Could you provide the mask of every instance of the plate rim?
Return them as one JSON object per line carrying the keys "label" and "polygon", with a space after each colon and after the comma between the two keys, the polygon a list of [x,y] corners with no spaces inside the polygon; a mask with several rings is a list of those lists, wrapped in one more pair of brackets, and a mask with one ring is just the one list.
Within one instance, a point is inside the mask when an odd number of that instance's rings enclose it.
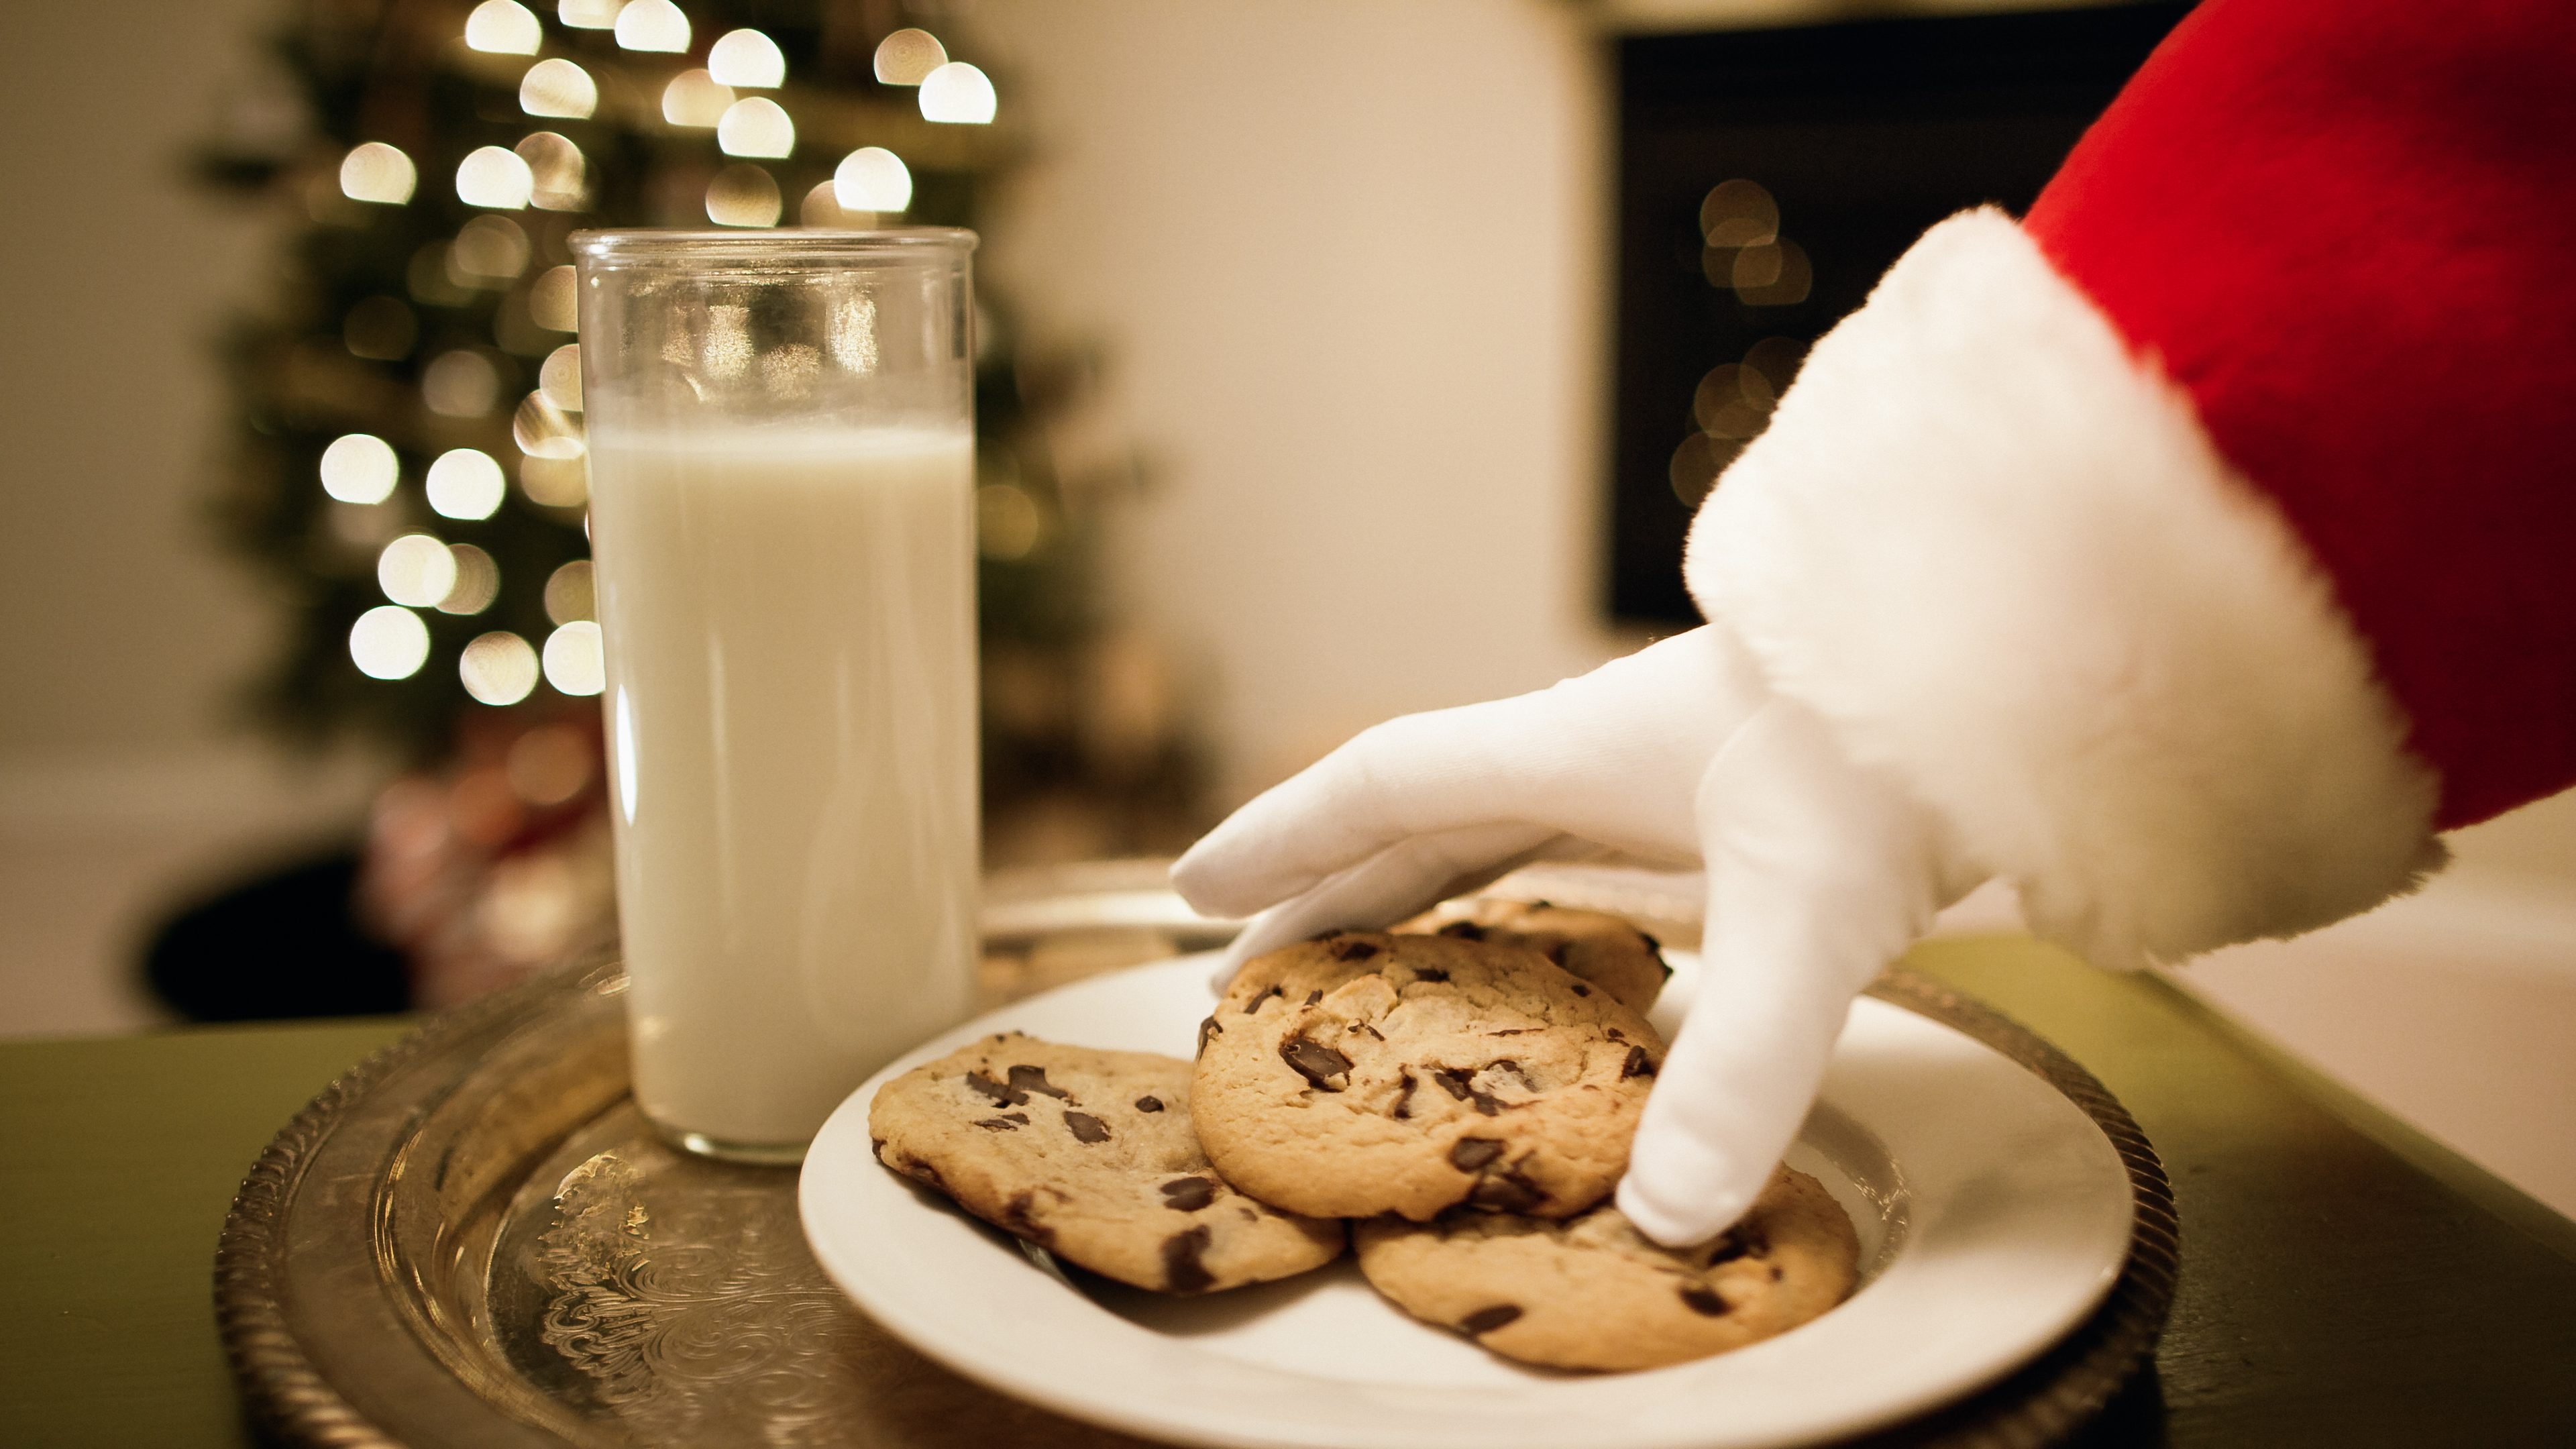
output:
{"label": "plate rim", "polygon": [[[2117,1266],[2102,1275],[2103,1287],[2049,1332],[2039,1348],[2004,1360],[1956,1390],[1920,1396],[1882,1413],[1820,1431],[1825,1438],[1876,1437],[1923,1426],[1947,1444],[2053,1443],[2092,1417],[2123,1385],[2152,1347],[2169,1311],[2179,1262],[2179,1223],[2160,1158],[2128,1112],[2097,1079],[2052,1044],[1993,1007],[1901,965],[1888,970],[1862,994],[1956,1031],[2033,1074],[2083,1113],[2118,1158],[2130,1187],[2128,1244]],[[1243,1436],[1176,1424],[1167,1416],[1131,1412],[1123,1400],[1081,1397],[1040,1381],[1011,1377],[969,1344],[897,1304],[882,1305],[852,1288],[817,1242],[814,1173],[799,1182],[799,1214],[819,1264],[856,1307],[944,1366],[986,1387],[1081,1421],[1166,1440],[1179,1433],[1198,1443],[1262,1447],[1290,1442],[1278,1436]],[[992,1029],[994,1020],[1058,993],[1097,987],[1109,977],[1173,968],[1180,956],[1089,978],[996,1008],[900,1058],[856,1091],[835,1114],[864,1113],[863,1100],[891,1077]]]}

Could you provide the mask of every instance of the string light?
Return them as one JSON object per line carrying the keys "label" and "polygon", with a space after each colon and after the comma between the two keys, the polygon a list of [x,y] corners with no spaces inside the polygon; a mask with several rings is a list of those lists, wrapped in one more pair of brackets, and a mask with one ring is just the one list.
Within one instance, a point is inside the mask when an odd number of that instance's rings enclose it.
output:
{"label": "string light", "polygon": [[595,619],[595,577],[593,564],[586,559],[564,563],[549,576],[544,592],[544,606],[549,619],[558,625]]}
{"label": "string light", "polygon": [[499,210],[525,209],[533,192],[533,175],[526,161],[512,151],[496,146],[483,146],[466,155],[456,172],[456,194],[467,205]]}
{"label": "string light", "polygon": [[687,17],[672,0],[631,0],[616,13],[613,30],[618,46],[631,51],[676,53],[685,52],[689,47],[691,28]]}
{"label": "string light", "polygon": [[557,332],[574,332],[577,327],[577,305],[578,293],[575,269],[568,264],[555,266],[540,274],[530,290],[528,302],[531,317],[538,327]]}
{"label": "string light", "polygon": [[500,581],[498,566],[487,552],[472,545],[459,543],[448,547],[456,572],[455,584],[436,606],[440,612],[455,615],[474,615],[489,607],[498,596]]}
{"label": "string light", "polygon": [[559,211],[579,211],[586,206],[587,163],[578,146],[569,139],[552,131],[537,131],[522,139],[513,150],[530,168],[532,180],[531,202],[540,209]]}
{"label": "string light", "polygon": [[370,434],[359,433],[340,436],[324,450],[319,465],[320,480],[327,495],[342,502],[356,504],[379,504],[391,495],[399,479],[399,463],[392,447],[382,439]]}
{"label": "string light", "polygon": [[521,489],[533,503],[552,508],[578,508],[588,499],[586,460],[580,457],[558,458],[523,456],[518,474]]}
{"label": "string light", "polygon": [[716,80],[730,86],[758,89],[776,88],[783,84],[786,66],[785,57],[776,43],[762,32],[754,29],[736,29],[717,40],[708,53],[708,68]]}
{"label": "string light", "polygon": [[726,166],[710,183],[704,204],[710,220],[720,225],[743,227],[768,227],[776,225],[784,205],[777,184],[765,169],[745,161]]}
{"label": "string light", "polygon": [[567,696],[595,696],[603,691],[605,680],[600,627],[594,622],[583,620],[561,625],[549,635],[541,658],[546,681]]}
{"label": "string light", "polygon": [[490,413],[498,401],[500,380],[490,360],[475,351],[460,349],[441,354],[422,373],[423,401],[433,412],[452,417],[479,417]]}
{"label": "string light", "polygon": [[354,201],[399,206],[409,200],[417,185],[417,172],[412,160],[401,150],[384,142],[366,142],[352,149],[342,161],[338,176],[342,193]]}
{"label": "string light", "polygon": [[732,89],[716,80],[705,69],[690,69],[676,76],[664,89],[661,106],[665,122],[675,126],[697,128],[714,128],[737,99]]}
{"label": "string light", "polygon": [[515,704],[529,696],[541,676],[537,650],[519,635],[501,630],[480,635],[466,645],[459,659],[459,679],[469,694],[480,703],[498,707]]}
{"label": "string light", "polygon": [[928,32],[917,28],[905,28],[889,33],[874,51],[873,66],[876,79],[885,85],[916,86],[948,61],[942,44]]}
{"label": "string light", "polygon": [[782,158],[792,155],[795,145],[795,127],[792,119],[782,106],[764,96],[738,100],[723,113],[717,128],[719,149],[728,155],[743,157]]}
{"label": "string light", "polygon": [[457,565],[446,544],[430,534],[414,533],[401,536],[387,544],[377,558],[376,575],[381,590],[393,603],[415,607],[433,607],[448,596],[457,581]]}
{"label": "string light", "polygon": [[577,344],[567,344],[553,349],[541,366],[539,391],[560,410],[569,413],[583,411],[580,370],[580,350]]}
{"label": "string light", "polygon": [[598,104],[598,86],[584,69],[570,60],[558,57],[538,62],[524,74],[519,91],[519,102],[523,111],[532,116],[580,119],[591,117]]}
{"label": "string light", "polygon": [[530,257],[530,244],[524,230],[508,219],[496,216],[479,216],[466,224],[448,250],[450,278],[462,286],[507,282],[523,273]]}
{"label": "string light", "polygon": [[907,167],[897,155],[886,148],[870,146],[852,152],[839,163],[832,182],[838,204],[847,211],[900,212],[908,209],[913,192],[913,181]]}
{"label": "string light", "polygon": [[950,62],[938,67],[922,80],[919,93],[919,111],[926,121],[953,124],[986,124],[992,122],[997,112],[997,96],[989,78],[978,67],[961,62]]}
{"label": "string light", "polygon": [[481,52],[507,54],[535,54],[542,45],[542,27],[536,16],[515,0],[484,0],[468,16],[464,31],[464,40],[468,47]]}
{"label": "string light", "polygon": [[431,464],[426,477],[426,498],[433,511],[445,517],[469,521],[489,518],[501,505],[507,484],[499,464],[488,454],[468,447],[447,451]]}
{"label": "string light", "polygon": [[349,649],[353,663],[363,673],[380,680],[399,680],[417,673],[427,658],[431,641],[426,624],[412,610],[391,604],[373,607],[360,615],[349,633]]}
{"label": "string light", "polygon": [[557,13],[560,22],[570,28],[600,30],[613,29],[624,0],[560,0]]}
{"label": "string light", "polygon": [[530,392],[519,405],[513,419],[513,439],[523,453],[532,458],[579,459],[587,451],[581,431],[543,392]]}
{"label": "string light", "polygon": [[1736,178],[1719,183],[1705,195],[1699,211],[1699,224],[1707,248],[1730,249],[1757,246],[1771,242],[1778,234],[1779,214],[1776,202],[1764,186],[1748,179]]}

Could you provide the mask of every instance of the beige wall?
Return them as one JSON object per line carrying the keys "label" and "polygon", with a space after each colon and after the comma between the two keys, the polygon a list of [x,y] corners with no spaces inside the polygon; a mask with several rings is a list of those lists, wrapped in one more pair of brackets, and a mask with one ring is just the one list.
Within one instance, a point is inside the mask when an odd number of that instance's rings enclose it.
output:
{"label": "beige wall", "polygon": [[1136,517],[1117,571],[1127,607],[1198,666],[1232,796],[1269,782],[1376,718],[1543,685],[1615,652],[1594,607],[1606,344],[1606,99],[1600,49],[1570,7],[1533,0],[1430,0],[1402,5],[1306,0],[1208,5],[1165,0],[992,0],[975,9],[976,38],[994,48],[1009,104],[1038,118],[1040,155],[994,220],[985,266],[1048,334],[1105,342],[1126,423],[1162,465],[1162,489]]}
{"label": "beige wall", "polygon": [[80,4],[8,4],[0,14],[0,192],[10,211],[0,250],[0,511],[0,763],[197,750],[215,733],[225,691],[257,655],[265,621],[242,574],[210,547],[203,515],[219,400],[209,347],[228,300],[244,293],[258,264],[257,224],[243,211],[191,190],[182,177],[188,147],[214,119],[221,86],[247,69],[259,19],[275,12],[274,0],[93,0]]}

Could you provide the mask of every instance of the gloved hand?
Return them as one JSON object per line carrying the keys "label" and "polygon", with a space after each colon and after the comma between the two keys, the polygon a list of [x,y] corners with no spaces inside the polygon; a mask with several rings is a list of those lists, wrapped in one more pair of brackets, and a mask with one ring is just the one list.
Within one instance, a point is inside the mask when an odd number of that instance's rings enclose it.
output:
{"label": "gloved hand", "polygon": [[1248,957],[1336,928],[1384,925],[1539,858],[1566,858],[1605,847],[1650,860],[1703,861],[1709,881],[1702,982],[1647,1103],[1617,1204],[1644,1233],[1671,1246],[1701,1242],[1734,1223],[1750,1205],[1801,1125],[1854,995],[1975,882],[1939,821],[1882,778],[1849,762],[1812,712],[1770,691],[1739,644],[1713,625],[1665,640],[1585,675],[1528,695],[1396,719],[1363,732],[1324,760],[1244,806],[1180,859],[1172,881],[1193,907],[1216,914],[1259,914],[1224,957],[1220,982]]}

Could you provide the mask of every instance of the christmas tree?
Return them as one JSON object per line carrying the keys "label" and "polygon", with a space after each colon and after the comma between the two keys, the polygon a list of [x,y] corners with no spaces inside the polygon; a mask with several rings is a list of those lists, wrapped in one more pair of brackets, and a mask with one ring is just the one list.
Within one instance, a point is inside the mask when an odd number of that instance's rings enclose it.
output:
{"label": "christmas tree", "polygon": [[[599,638],[591,606],[569,233],[594,227],[976,225],[980,201],[1022,148],[990,77],[947,47],[961,39],[944,10],[883,0],[569,0],[545,14],[513,0],[308,0],[273,42],[299,121],[211,147],[202,168],[213,181],[294,211],[269,296],[231,329],[224,349],[237,426],[219,507],[227,536],[270,582],[285,624],[274,665],[255,691],[262,716],[301,740],[370,736],[434,764],[498,715],[556,713],[600,688]],[[985,780],[990,811],[1070,798],[1108,821],[1084,839],[1090,849],[1166,844],[1185,828],[1195,773],[1156,659],[1106,629],[1092,602],[1097,500],[1137,484],[1132,448],[1069,448],[1095,367],[1084,356],[1032,357],[1015,345],[1009,309],[986,287],[978,305],[979,591],[986,660]]]}

